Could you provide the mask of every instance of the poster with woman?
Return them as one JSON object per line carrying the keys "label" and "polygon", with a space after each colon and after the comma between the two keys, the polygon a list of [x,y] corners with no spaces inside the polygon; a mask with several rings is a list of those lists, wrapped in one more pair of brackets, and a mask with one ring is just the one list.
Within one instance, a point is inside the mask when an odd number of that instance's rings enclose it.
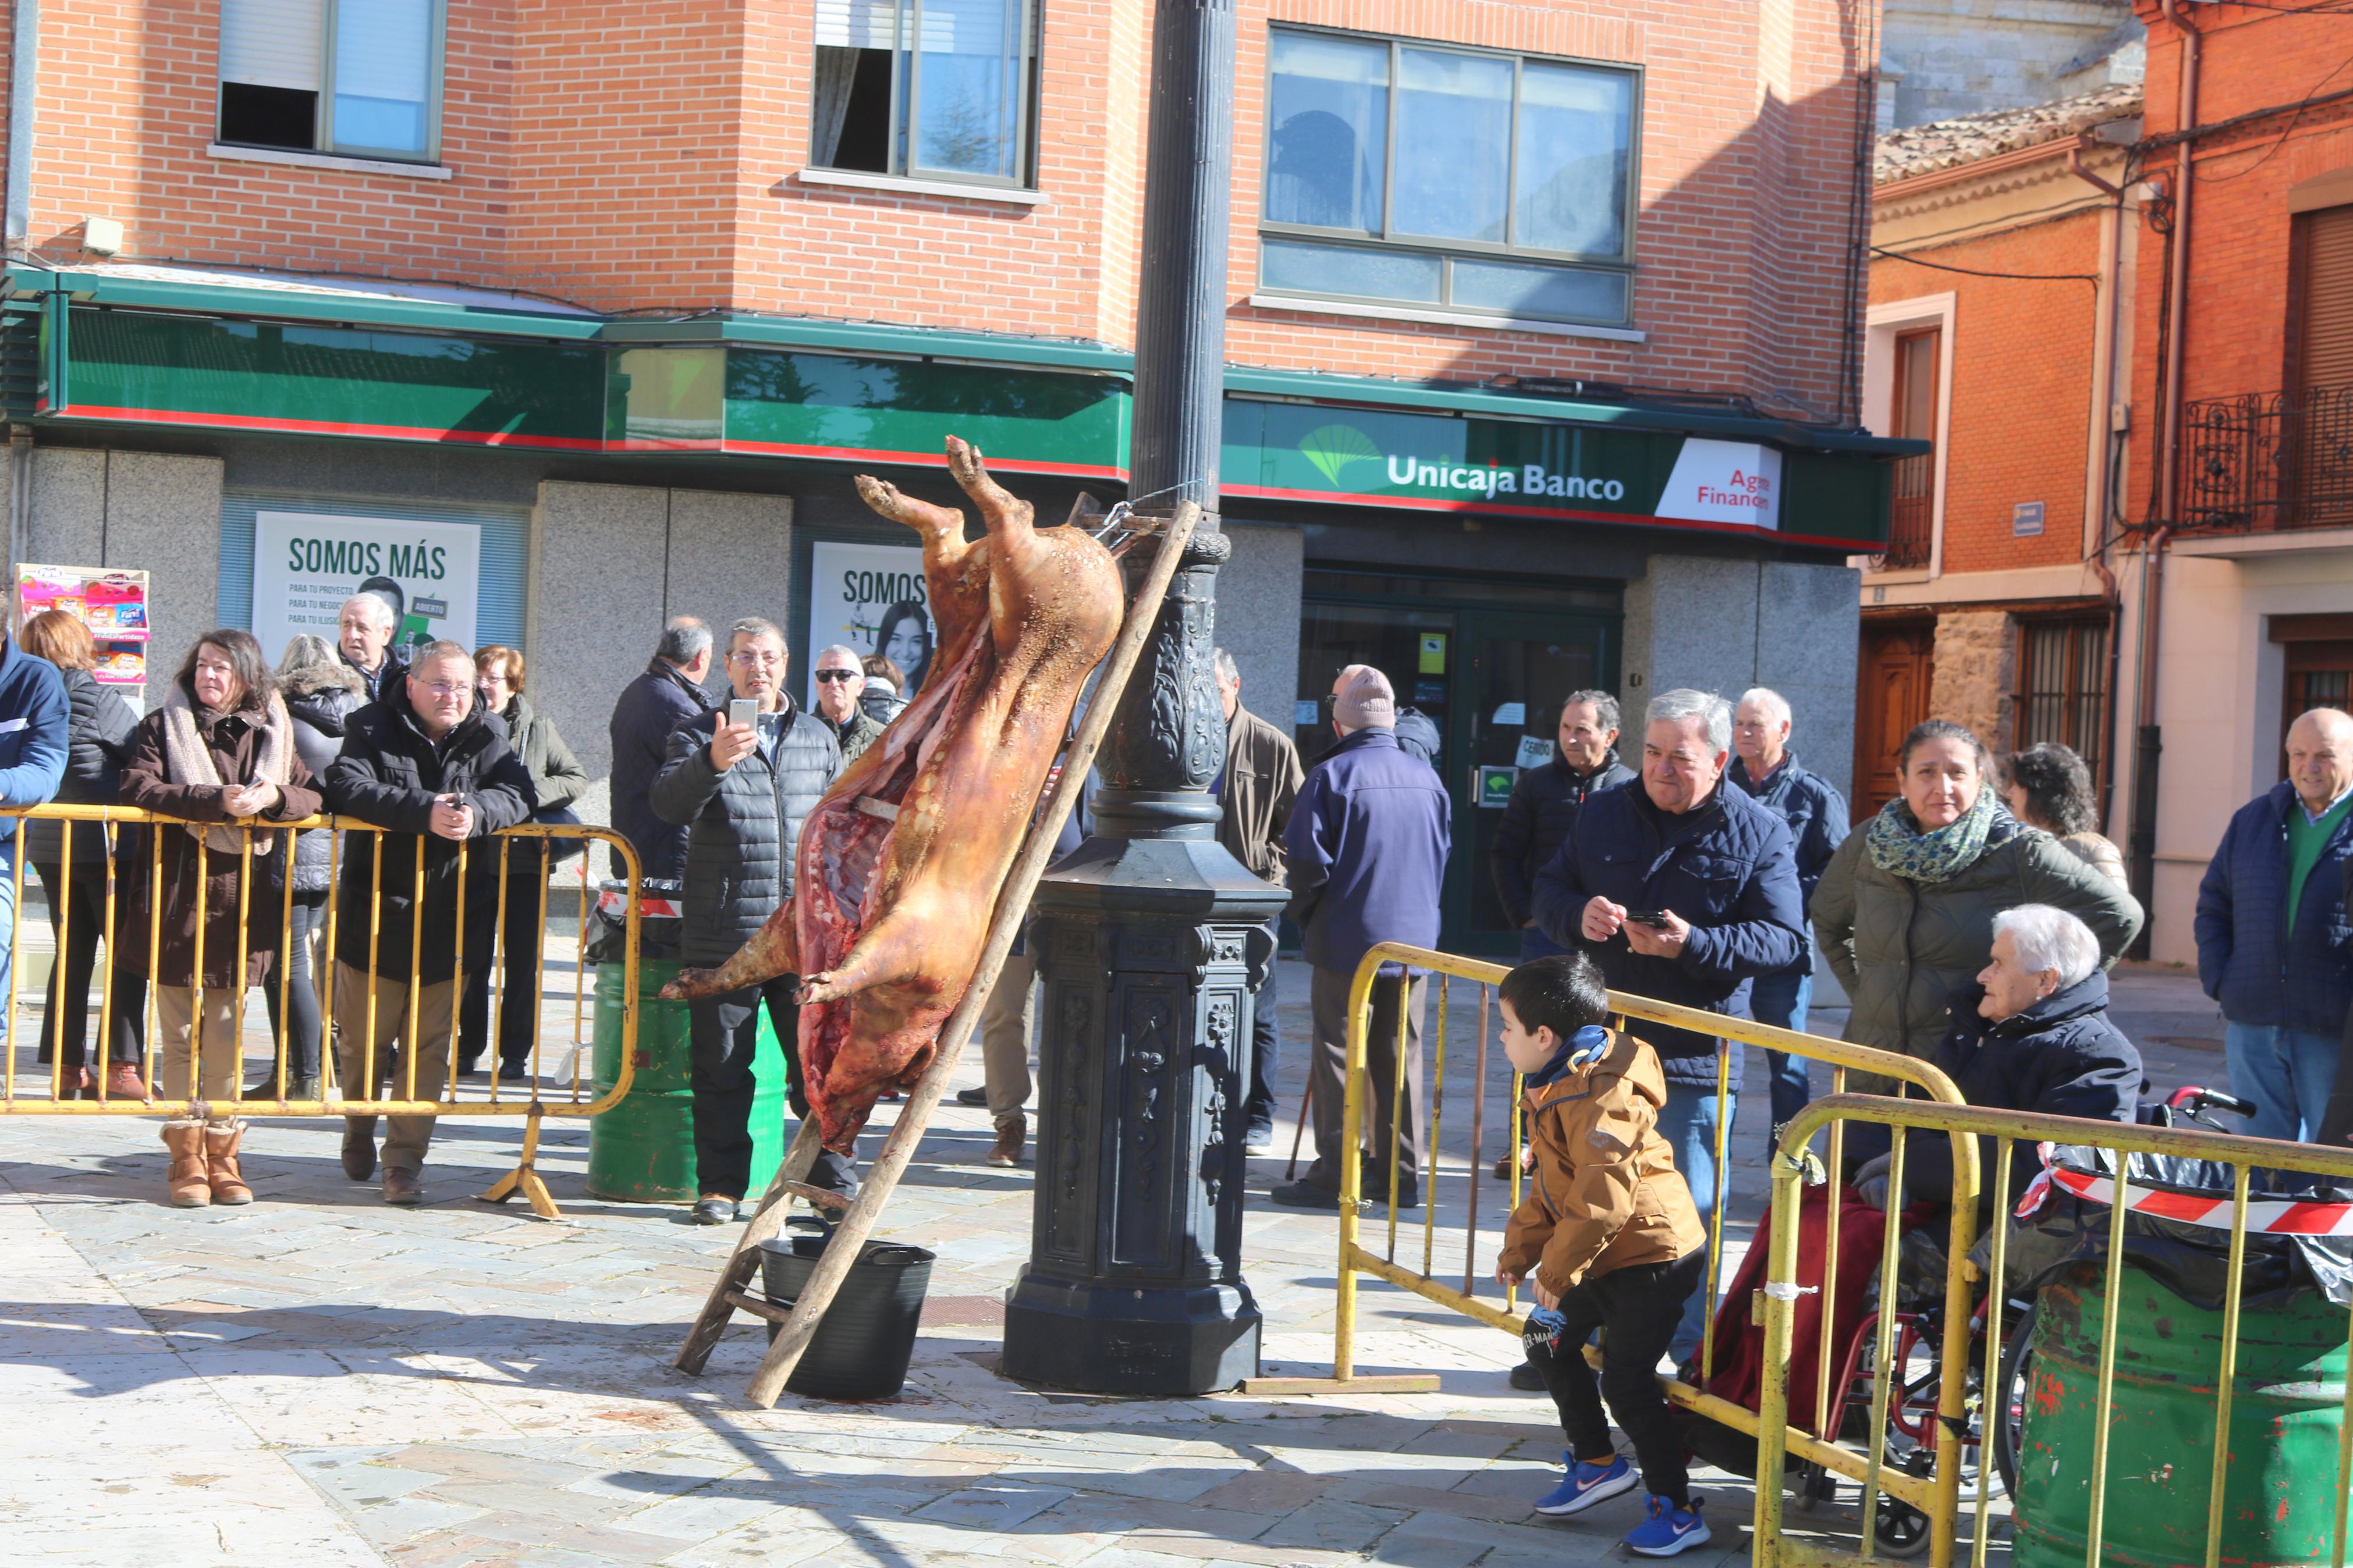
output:
{"label": "poster with woman", "polygon": [[811,600],[807,646],[800,664],[807,688],[807,700],[813,709],[817,700],[812,672],[818,651],[837,644],[847,645],[864,658],[879,652],[891,659],[906,679],[902,698],[920,690],[929,671],[938,637],[928,606],[920,548],[818,541],[813,546]]}

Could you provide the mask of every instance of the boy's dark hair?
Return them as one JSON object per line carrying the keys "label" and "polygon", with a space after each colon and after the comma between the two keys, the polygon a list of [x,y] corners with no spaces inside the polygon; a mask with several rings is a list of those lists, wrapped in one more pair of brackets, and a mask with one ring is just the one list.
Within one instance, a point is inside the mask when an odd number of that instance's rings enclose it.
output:
{"label": "boy's dark hair", "polygon": [[1540,958],[1516,966],[1504,978],[1498,993],[1527,1033],[1546,1026],[1565,1041],[1582,1027],[1607,1025],[1610,1013],[1606,983],[1597,965],[1584,953],[1568,953]]}

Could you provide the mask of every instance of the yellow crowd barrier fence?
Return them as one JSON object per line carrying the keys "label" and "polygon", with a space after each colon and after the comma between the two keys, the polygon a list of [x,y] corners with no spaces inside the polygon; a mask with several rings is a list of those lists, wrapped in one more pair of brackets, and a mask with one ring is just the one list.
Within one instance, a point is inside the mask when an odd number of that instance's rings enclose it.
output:
{"label": "yellow crowd barrier fence", "polygon": [[[2093,1178],[2090,1195],[2107,1231],[2100,1313],[2073,1327],[2097,1332],[2089,1454],[2053,1454],[2083,1492],[2085,1568],[2151,1561],[2146,1541],[2118,1545],[2109,1540],[2111,1500],[2129,1496],[2142,1513],[2163,1510],[2177,1489],[2203,1518],[2202,1568],[2251,1561],[2348,1562],[2348,1493],[2353,1493],[2353,1379],[2340,1369],[2333,1482],[2267,1469],[2254,1505],[2225,1510],[2233,1464],[2257,1464],[2231,1436],[2239,1367],[2242,1302],[2256,1173],[2297,1173],[2353,1183],[2353,1149],[2289,1143],[2178,1126],[2130,1124],[1840,1093],[1813,1102],[1787,1125],[1772,1161],[1773,1212],[1765,1294],[1765,1377],[1760,1405],[1755,1557],[1758,1568],[1844,1568],[1858,1557],[1785,1532],[1780,1470],[1795,1442],[1785,1443],[1799,1236],[1796,1220],[1799,1186],[1820,1176],[1802,1152],[1818,1131],[1864,1121],[1894,1127],[1892,1192],[1900,1193],[1905,1129],[1946,1133],[1956,1153],[1993,1138],[1989,1247],[1982,1289],[1981,1447],[1991,1447],[1994,1422],[2009,1419],[2018,1374],[2005,1321],[2011,1228],[2013,1152],[2020,1142],[2105,1151],[2106,1183]],[[2128,1215],[2137,1208],[2177,1220],[2207,1205],[2137,1182],[2127,1158],[2136,1153],[2209,1161],[2232,1171],[2214,1383],[2179,1390],[2214,1400],[2211,1461],[2123,1477],[2147,1487],[2118,1494],[2110,1468],[2112,1444],[2125,1419],[2116,1405],[2121,1374],[2147,1390],[2164,1384],[2163,1370],[2140,1364],[2118,1373]],[[2299,1507],[2327,1510],[2327,1555],[2256,1549],[2232,1532],[2278,1527]],[[2273,1199],[2261,1202],[2278,1234],[2343,1234],[2345,1205]],[[2052,1540],[2073,1534],[2073,1502],[2055,1482],[2047,1488],[2051,1520],[2031,1520],[2022,1503],[2013,1531],[2033,1526],[2039,1561],[2052,1561]],[[1989,1516],[1995,1466],[1982,1453],[1976,1467],[1972,1565],[1983,1568],[1994,1531]],[[1930,1517],[1948,1553],[1960,1500],[1939,1484],[1941,1511]],[[2189,1542],[2174,1533],[2163,1560],[2189,1563]],[[2038,1404],[2062,1397],[2058,1383],[2036,1377]],[[2159,1338],[2192,1335],[2184,1322],[2157,1329]],[[2353,1311],[2348,1311],[2348,1369],[2353,1369]],[[2288,1391],[2300,1396],[2327,1392],[2325,1381]],[[2265,1440],[2282,1440],[2284,1427],[2274,1416]],[[1939,1481],[1959,1479],[1939,1455]],[[2193,1222],[2220,1232],[2211,1212]]]}
{"label": "yellow crowd barrier fence", "polygon": [[[607,827],[530,823],[457,843],[450,934],[448,1040],[425,1037],[426,926],[442,921],[411,915],[406,952],[388,952],[384,933],[386,892],[407,894],[413,912],[427,904],[426,840],[346,816],[319,816],[284,824],[248,820],[204,825],[126,806],[47,805],[0,812],[13,836],[15,910],[5,1009],[11,1058],[0,1080],[0,1115],[206,1117],[238,1110],[271,1116],[511,1116],[526,1120],[519,1166],[481,1195],[492,1202],[521,1194],[545,1218],[560,1212],[534,1167],[541,1125],[546,1116],[594,1117],[629,1093],[636,1068],[640,958],[639,860],[628,840]],[[96,1043],[66,1040],[67,1006],[53,1007],[38,1030],[17,1028],[26,947],[25,889],[32,868],[27,829],[37,821],[55,824],[61,878],[47,888],[60,934],[51,994],[61,1000],[73,899],[100,899]],[[235,974],[242,981],[259,929],[277,940],[277,1023],[271,1046],[275,1094],[245,1089],[247,985],[206,986],[208,890],[231,852],[206,847],[192,890],[165,887],[168,835],[236,835]],[[611,845],[626,868],[625,977],[617,1071],[601,1095],[583,1076],[592,846]],[[283,897],[299,834],[329,833],[330,888],[313,964],[322,1016],[317,1098],[290,1098],[297,1075],[291,1000],[294,900]],[[470,918],[478,960],[487,934],[491,994],[484,1056],[495,1063],[510,1008],[529,1007],[533,1020],[528,1084],[506,1086],[494,1070],[478,1093],[461,1092],[456,1024],[468,974]],[[110,1092],[115,1020],[114,957],[118,934],[144,942],[146,995],[140,1031],[142,1096]],[[568,1081],[548,1083],[543,1000],[548,989],[550,923],[560,898],[576,918]],[[166,1082],[158,1006],[164,985],[166,906],[194,925],[186,973],[192,1021],[187,1065]],[[370,888],[364,1002],[336,1006],[344,879],[364,866]],[[206,993],[234,989],[231,1026],[240,1097],[232,1107],[206,1099]],[[378,1057],[379,975],[405,984],[404,1031]],[[571,899],[554,893],[544,862],[560,840],[582,842]],[[528,994],[511,985],[511,914],[533,934]],[[337,1036],[358,1024],[359,1081],[342,1083]],[[103,835],[105,859],[75,864],[76,835]],[[420,1082],[420,1059],[446,1052],[446,1064]],[[86,1090],[68,1072],[86,1056],[93,1085]],[[45,1041],[47,1071],[26,1069]],[[128,930],[126,908],[145,919],[143,933]],[[143,877],[145,898],[126,883]]]}
{"label": "yellow crowd barrier fence", "polygon": [[[1491,1046],[1498,1024],[1493,993],[1512,967],[1395,942],[1373,947],[1353,975],[1348,1014],[1333,1376],[1250,1379],[1244,1388],[1252,1393],[1427,1392],[1439,1385],[1433,1374],[1362,1376],[1356,1371],[1359,1277],[1369,1276],[1515,1336],[1525,1330],[1516,1288],[1492,1287],[1495,1300],[1479,1294],[1502,1239],[1499,1221],[1482,1254],[1479,1199],[1487,1157],[1486,1111]],[[1866,1521],[1883,1491],[1926,1518],[1932,1568],[1951,1568],[1968,1426],[1971,1290],[1967,1258],[1975,1241],[1979,1176],[1975,1142],[1962,1139],[1953,1148],[1952,1198],[1944,1247],[1942,1331],[1935,1346],[1920,1348],[1934,1362],[1934,1408],[1912,1412],[1932,1437],[1933,1468],[1925,1476],[1884,1464],[1891,1408],[1925,1398],[1926,1383],[1906,1390],[1897,1334],[1898,1203],[1889,1203],[1882,1254],[1881,1301],[1869,1355],[1871,1430],[1861,1448],[1840,1441],[1841,1414],[1862,1396],[1831,1382],[1831,1368],[1847,1364],[1847,1348],[1833,1342],[1835,1313],[1822,1312],[1814,1399],[1817,1432],[1788,1426],[1786,1377],[1778,1404],[1754,1411],[1674,1378],[1660,1379],[1670,1402],[1754,1438],[1771,1455],[1770,1480],[1758,1492],[1779,1499],[1785,1455],[1863,1485]],[[1438,996],[1424,1057],[1429,1069],[1419,1259],[1398,1257],[1401,1126],[1389,1126],[1386,1232],[1377,1248],[1364,1243],[1363,1135],[1370,1086],[1366,1066],[1375,988],[1388,963],[1424,973]],[[1640,1037],[1646,1022],[1715,1036],[1718,1105],[1732,1092],[1728,1040],[1788,1053],[1831,1067],[1833,1095],[1884,1109],[1887,1122],[1907,1104],[1960,1110],[1960,1094],[1941,1069],[1913,1058],[1612,991],[1613,1024]],[[1439,1151],[1447,1111],[1450,1052],[1451,989],[1457,981],[1476,986],[1477,1024],[1468,1094],[1472,1149],[1460,1280],[1438,1273]],[[1709,1226],[1706,1300],[1714,1306],[1725,1271],[1724,1232],[1731,1200],[1726,1122],[1718,1117],[1715,1150],[1717,1198]],[[1521,1201],[1522,1084],[1510,1074],[1507,1215]],[[1393,1106],[1405,1099],[1409,1006],[1398,1005],[1389,1089]],[[1922,1100],[1845,1096],[1850,1072],[1892,1079]],[[1837,1279],[1841,1205],[1826,1205],[1821,1279]],[[1699,1362],[1703,1386],[1717,1366],[1715,1310],[1707,1311]],[[1796,1237],[1800,1208],[1793,1193],[1774,1206],[1773,1224]],[[1845,1121],[1830,1123],[1828,1168],[1842,1166]],[[1901,1192],[1901,1137],[1893,1138],[1894,1190]]]}

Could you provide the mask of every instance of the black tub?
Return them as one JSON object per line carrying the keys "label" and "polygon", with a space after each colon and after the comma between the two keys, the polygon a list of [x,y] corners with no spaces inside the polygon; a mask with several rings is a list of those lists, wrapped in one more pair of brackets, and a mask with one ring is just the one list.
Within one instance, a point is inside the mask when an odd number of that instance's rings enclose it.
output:
{"label": "black tub", "polygon": [[[806,1397],[833,1400],[872,1400],[895,1396],[905,1382],[934,1254],[911,1246],[869,1238],[820,1321],[808,1346],[785,1387]],[[787,1309],[798,1299],[829,1237],[802,1234],[761,1243],[764,1291],[772,1303]],[[771,1323],[768,1333],[772,1342],[782,1326]]]}

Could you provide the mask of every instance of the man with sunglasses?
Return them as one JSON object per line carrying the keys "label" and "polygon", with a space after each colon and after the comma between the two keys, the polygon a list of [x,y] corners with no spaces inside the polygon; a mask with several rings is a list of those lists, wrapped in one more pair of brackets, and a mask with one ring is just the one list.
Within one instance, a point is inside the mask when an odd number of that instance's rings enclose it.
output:
{"label": "man with sunglasses", "polygon": [[812,672],[818,714],[834,732],[844,766],[855,761],[881,733],[885,725],[863,710],[860,702],[865,679],[861,658],[854,648],[836,644],[818,652]]}

